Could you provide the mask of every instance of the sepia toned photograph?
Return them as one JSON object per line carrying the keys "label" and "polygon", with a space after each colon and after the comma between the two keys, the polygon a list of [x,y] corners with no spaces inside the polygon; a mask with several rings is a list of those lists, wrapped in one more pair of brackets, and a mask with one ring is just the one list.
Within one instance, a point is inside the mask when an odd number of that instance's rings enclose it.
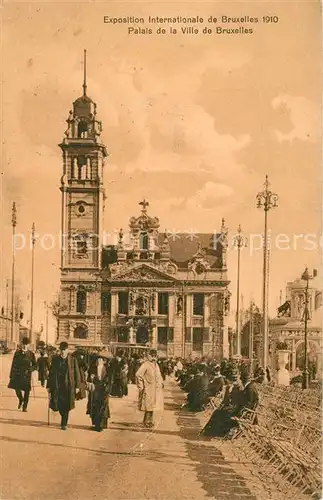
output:
{"label": "sepia toned photograph", "polygon": [[322,172],[322,115],[321,4],[317,1],[200,1],[196,0],[24,1],[6,0],[1,5],[1,54],[0,367],[0,496],[2,500],[206,500],[320,500],[322,496]]}

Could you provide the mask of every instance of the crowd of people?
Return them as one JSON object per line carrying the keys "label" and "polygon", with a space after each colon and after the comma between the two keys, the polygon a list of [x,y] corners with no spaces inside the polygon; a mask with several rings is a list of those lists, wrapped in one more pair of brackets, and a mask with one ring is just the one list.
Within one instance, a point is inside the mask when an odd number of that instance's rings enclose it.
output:
{"label": "crowd of people", "polygon": [[223,361],[220,366],[213,360],[201,359],[203,360],[185,361],[179,360],[175,367],[175,376],[180,386],[187,394],[185,406],[189,411],[196,412],[204,411],[212,402],[217,401],[218,405],[211,405],[214,409],[212,415],[202,431],[205,436],[222,437],[229,436],[237,426],[237,418],[241,416],[244,409],[256,409],[259,399],[257,384],[271,383],[271,377],[270,370],[256,366],[252,377],[246,364]]}
{"label": "crowd of people", "polygon": [[[75,406],[76,402],[87,398],[86,413],[90,418],[93,429],[99,432],[107,428],[110,415],[109,397],[122,398],[128,396],[128,384],[135,384],[138,388],[138,407],[144,414],[143,425],[148,428],[154,427],[154,412],[163,409],[163,386],[167,376],[173,377],[187,394],[184,406],[188,411],[199,412],[211,406],[215,409],[201,433],[206,435],[222,437],[228,435],[237,424],[236,418],[242,414],[244,408],[255,409],[258,403],[258,394],[257,383],[271,383],[271,375],[269,369],[264,370],[258,366],[254,367],[252,377],[249,367],[243,363],[223,360],[220,365],[212,358],[193,359],[185,360],[179,358],[158,359],[156,350],[150,349],[131,355],[119,349],[114,355],[106,349],[96,350],[86,350],[78,348],[71,352],[67,342],[61,342],[58,349],[47,350],[45,346],[38,348],[37,357],[29,348],[29,338],[24,338],[14,354],[8,387],[15,390],[18,400],[18,410],[27,411],[32,384],[32,372],[37,370],[40,385],[47,389],[49,397],[49,408],[61,415],[61,428],[66,431],[70,412]],[[214,405],[214,400],[220,404]]]}
{"label": "crowd of people", "polygon": [[154,427],[154,411],[163,409],[163,381],[166,376],[167,366],[162,362],[157,360],[157,351],[153,349],[147,350],[145,355],[134,355],[128,359],[122,350],[118,350],[115,355],[105,349],[90,352],[83,349],[77,349],[71,352],[67,342],[61,342],[58,349],[48,350],[44,348],[39,349],[37,360],[35,353],[29,349],[30,343],[29,338],[24,338],[14,354],[8,387],[15,390],[18,400],[18,408],[27,413],[30,393],[32,388],[32,373],[38,370],[38,379],[42,386],[47,389],[49,396],[49,408],[61,415],[61,429],[66,431],[70,412],[75,407],[76,401],[87,398],[86,412],[90,417],[93,428],[99,432],[107,428],[110,415],[109,398],[114,397],[122,398],[128,395],[128,383],[135,383],[138,388],[138,407],[144,414],[143,425],[148,428]]}

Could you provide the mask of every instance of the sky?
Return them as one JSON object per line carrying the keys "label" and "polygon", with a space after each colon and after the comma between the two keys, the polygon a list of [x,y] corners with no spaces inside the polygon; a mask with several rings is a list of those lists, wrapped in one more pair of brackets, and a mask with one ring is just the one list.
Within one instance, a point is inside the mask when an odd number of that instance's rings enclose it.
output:
{"label": "sky", "polygon": [[[57,242],[60,229],[60,180],[62,173],[61,153],[58,145],[64,136],[68,114],[74,100],[82,94],[83,49],[87,49],[88,94],[97,104],[98,115],[103,125],[102,138],[109,152],[104,175],[106,194],[105,230],[111,232],[122,227],[126,231],[130,217],[140,213],[139,201],[144,197],[150,202],[149,214],[160,218],[161,230],[187,232],[212,232],[220,229],[222,216],[228,225],[231,244],[240,223],[249,245],[242,250],[240,287],[245,308],[251,299],[261,304],[262,258],[260,240],[264,224],[264,211],[256,208],[256,195],[262,188],[267,173],[273,191],[279,195],[278,207],[269,212],[269,228],[272,244],[270,266],[269,310],[273,315],[287,282],[299,278],[305,267],[320,268],[321,202],[321,101],[320,2],[136,2],[49,2],[6,2],[2,9],[2,107],[1,236],[0,303],[6,305],[5,282],[11,275],[11,207],[14,200],[17,205],[17,233],[28,239],[33,221],[38,235],[35,250],[35,327],[45,322],[44,301],[52,301],[59,287],[59,246],[44,250],[52,235]],[[259,17],[259,23],[241,25],[255,30],[252,35],[196,35],[128,35],[128,24],[103,23],[103,17],[150,16],[208,16]],[[28,245],[16,253],[16,275],[27,322],[30,314],[31,251]],[[233,310],[236,302],[237,254],[230,243],[228,258]],[[263,15],[280,17],[278,23],[262,23]],[[54,333],[55,325],[51,319],[50,328]]]}

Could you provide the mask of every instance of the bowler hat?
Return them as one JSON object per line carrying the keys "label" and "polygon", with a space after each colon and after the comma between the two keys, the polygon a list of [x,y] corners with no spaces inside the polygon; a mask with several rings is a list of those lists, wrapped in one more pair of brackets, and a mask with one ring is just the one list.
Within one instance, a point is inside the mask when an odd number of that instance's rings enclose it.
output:
{"label": "bowler hat", "polygon": [[67,350],[68,348],[68,343],[64,341],[60,343],[59,348],[61,350]]}
{"label": "bowler hat", "polygon": [[22,344],[25,345],[29,345],[30,343],[30,339],[28,337],[24,337],[22,340]]}

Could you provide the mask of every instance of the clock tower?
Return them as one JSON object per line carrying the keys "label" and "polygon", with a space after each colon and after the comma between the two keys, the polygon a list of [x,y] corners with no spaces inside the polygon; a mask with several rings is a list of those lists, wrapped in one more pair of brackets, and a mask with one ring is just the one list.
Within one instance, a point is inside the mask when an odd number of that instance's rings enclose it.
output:
{"label": "clock tower", "polygon": [[86,71],[86,51],[84,51],[84,72],[83,95],[75,101],[67,119],[67,128],[64,138],[59,146],[62,150],[63,166],[63,174],[61,178],[60,189],[62,194],[61,203],[61,281],[59,303],[57,342],[66,341],[72,345],[98,345],[102,344],[101,335],[101,280],[100,275],[102,246],[103,218],[105,194],[103,184],[103,175],[104,161],[107,156],[106,149],[100,138],[102,130],[102,124],[97,118],[96,105],[87,94]]}

